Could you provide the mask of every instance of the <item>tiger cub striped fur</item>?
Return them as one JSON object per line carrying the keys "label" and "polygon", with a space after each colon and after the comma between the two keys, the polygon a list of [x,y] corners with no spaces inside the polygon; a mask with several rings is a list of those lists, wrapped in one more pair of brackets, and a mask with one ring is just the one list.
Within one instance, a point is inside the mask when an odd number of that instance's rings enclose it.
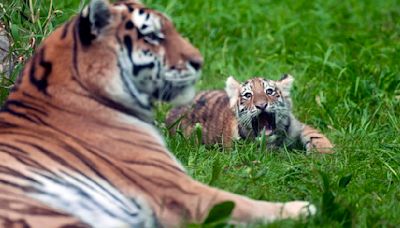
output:
{"label": "tiger cub striped fur", "polygon": [[81,13],[54,31],[40,46],[26,65],[0,112],[0,227],[178,227],[188,223],[195,223],[203,221],[213,206],[224,201],[232,201],[236,204],[230,221],[244,224],[256,221],[273,221],[278,219],[293,218],[315,213],[315,207],[308,202],[294,201],[285,203],[258,201],[210,187],[192,179],[166,146],[159,132],[153,125],[153,101],[158,100],[179,104],[189,102],[195,95],[194,85],[199,78],[203,60],[200,52],[178,33],[168,17],[133,0],[121,1],[111,4],[104,0],[92,0]]}
{"label": "tiger cub striped fur", "polygon": [[[199,122],[202,127],[203,138],[202,139],[203,143],[210,144],[221,143],[226,146],[231,146],[232,141],[237,139],[252,138],[258,137],[262,132],[266,134],[267,142],[267,146],[271,148],[283,146],[283,145],[290,146],[300,142],[304,147],[308,151],[316,150],[321,153],[325,153],[332,152],[333,145],[328,138],[312,127],[298,121],[292,112],[292,103],[290,95],[290,90],[294,81],[293,77],[286,74],[283,78],[277,81],[260,78],[253,78],[241,84],[232,77],[227,78],[225,91],[219,90],[202,92],[195,97],[193,105],[189,106],[178,107],[170,111],[166,121],[167,125],[171,125],[173,134],[179,127],[186,136],[191,134],[195,125]],[[178,121],[177,125],[172,125]]]}
{"label": "tiger cub striped fur", "polygon": [[231,147],[232,141],[240,138],[238,128],[239,125],[238,120],[235,114],[229,106],[230,101],[225,91],[221,90],[213,90],[211,91],[205,91],[201,92],[195,97],[192,105],[179,106],[173,109],[167,114],[166,123],[172,134],[175,134],[178,129],[186,136],[190,136],[195,130],[197,124],[200,124],[202,135],[202,143],[207,145],[222,144],[227,147]]}

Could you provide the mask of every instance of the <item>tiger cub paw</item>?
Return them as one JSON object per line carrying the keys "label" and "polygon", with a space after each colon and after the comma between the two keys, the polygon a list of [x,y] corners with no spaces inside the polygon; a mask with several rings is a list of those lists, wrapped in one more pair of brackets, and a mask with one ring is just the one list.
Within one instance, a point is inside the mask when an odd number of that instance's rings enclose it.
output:
{"label": "tiger cub paw", "polygon": [[309,142],[306,144],[306,148],[307,152],[311,152],[311,151],[315,150],[320,153],[333,153],[333,149],[334,147],[332,143],[325,137],[317,137],[315,138],[311,138]]}
{"label": "tiger cub paw", "polygon": [[290,218],[295,219],[302,218],[315,215],[317,210],[315,206],[309,202],[305,201],[291,201],[293,202],[288,202],[283,204],[282,209],[282,215],[281,213],[282,218]]}

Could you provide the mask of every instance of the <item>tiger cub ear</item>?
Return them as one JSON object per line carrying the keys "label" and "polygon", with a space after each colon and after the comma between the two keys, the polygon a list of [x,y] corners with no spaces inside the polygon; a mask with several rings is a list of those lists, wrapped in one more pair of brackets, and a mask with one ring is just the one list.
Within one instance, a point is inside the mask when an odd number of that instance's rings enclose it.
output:
{"label": "tiger cub ear", "polygon": [[288,74],[284,74],[281,79],[278,80],[277,83],[278,88],[282,91],[283,95],[284,96],[288,96],[290,95],[290,91],[292,87],[294,81],[294,77],[293,76]]}
{"label": "tiger cub ear", "polygon": [[104,27],[105,27],[109,24],[111,15],[110,5],[107,0],[91,0],[88,6],[84,8],[80,15],[79,22],[79,36],[81,41],[83,45],[90,45],[93,40],[100,35]]}
{"label": "tiger cub ear", "polygon": [[230,108],[233,108],[237,103],[239,97],[240,89],[240,83],[233,78],[233,76],[230,76],[226,81],[226,86],[225,90],[230,100]]}

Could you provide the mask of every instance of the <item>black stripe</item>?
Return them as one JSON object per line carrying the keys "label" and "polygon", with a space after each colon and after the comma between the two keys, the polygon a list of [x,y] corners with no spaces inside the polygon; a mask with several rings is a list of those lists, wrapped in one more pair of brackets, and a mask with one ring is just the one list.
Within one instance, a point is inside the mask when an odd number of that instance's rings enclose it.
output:
{"label": "black stripe", "polygon": [[139,40],[143,38],[144,38],[144,36],[139,29],[139,28],[136,27],[137,36],[137,40]]}
{"label": "black stripe", "polygon": [[[89,169],[96,175],[100,178],[106,181],[108,181],[108,179],[101,173],[99,168],[97,166],[93,161],[93,159],[91,159],[86,156],[80,152],[76,149],[69,145],[65,143],[62,146],[62,148],[68,152],[73,155],[80,161]],[[86,176],[82,173],[79,173],[84,176]]]}
{"label": "black stripe", "polygon": [[90,21],[89,17],[84,17],[83,18],[82,13],[77,20],[77,24],[75,25],[78,31],[79,39],[83,46],[89,46],[96,37],[96,36],[92,34],[92,24]]}
{"label": "black stripe", "polygon": [[141,26],[141,30],[143,30],[147,28],[148,26],[145,24],[144,24]]}
{"label": "black stripe", "polygon": [[45,148],[34,143],[28,142],[21,140],[17,139],[16,141],[24,145],[27,145],[34,148],[39,152],[48,157],[52,160],[72,170],[77,171],[78,171],[77,169],[65,160],[65,159],[51,151]]}
{"label": "black stripe", "polygon": [[17,100],[12,100],[10,99],[6,101],[5,106],[7,106],[12,105],[22,109],[32,110],[30,111],[38,112],[40,114],[47,116],[47,112],[43,111],[44,107],[39,107],[41,108],[34,107],[34,105],[28,103],[28,102]]}
{"label": "black stripe", "polygon": [[79,30],[78,32],[79,19],[77,19],[74,24],[73,44],[73,49],[72,58],[73,66],[75,73],[73,76],[80,86],[86,90],[88,90],[83,85],[77,78],[81,78],[80,77],[78,66],[78,36]]}
{"label": "black stripe", "polygon": [[5,143],[0,142],[0,148],[1,148],[0,152],[4,152],[8,153],[13,156],[15,156],[15,153],[10,152],[9,149],[10,149],[14,151],[23,155],[28,155],[28,153],[20,148],[16,147],[16,146]]}
{"label": "black stripe", "polygon": [[319,139],[324,137],[321,136],[313,136],[315,137],[310,137],[310,141],[312,141],[314,139]]}
{"label": "black stripe", "polygon": [[134,26],[133,22],[129,20],[130,21],[126,22],[125,27],[125,29],[130,30],[134,28]]}
{"label": "black stripe", "polygon": [[[135,104],[139,105],[141,109],[147,110],[151,110],[152,107],[150,103],[150,105],[145,105],[140,102],[137,98],[135,94],[134,95],[130,89],[129,91],[129,85],[128,87],[129,82],[126,80],[128,80],[123,74],[122,70],[121,70],[121,74],[120,76],[125,86],[124,88],[126,92],[128,92],[132,98],[136,101]],[[138,115],[129,109],[125,108],[126,109],[131,113],[130,115],[137,117],[137,118],[143,120],[141,121],[150,122],[147,120],[145,119],[141,116],[136,116]],[[122,67],[118,61],[118,65],[119,69],[123,69],[122,68]],[[104,99],[111,101],[109,98],[105,98],[104,96]],[[120,105],[120,106],[125,107],[125,106]],[[152,120],[150,120],[151,123]],[[133,62],[132,63],[134,66]]]}
{"label": "black stripe", "polygon": [[129,35],[125,35],[123,39],[124,45],[126,46],[127,50],[128,54],[127,52],[129,58],[133,64],[132,60],[133,44],[133,42],[130,36]]}
{"label": "black stripe", "polygon": [[3,174],[11,176],[15,178],[23,179],[24,180],[36,183],[41,185],[41,182],[38,181],[32,178],[27,176],[22,173],[8,167],[0,165],[0,173]]}
{"label": "black stripe", "polygon": [[155,67],[155,66],[154,62],[150,62],[150,63],[140,65],[133,63],[133,76],[139,76],[139,73],[143,70],[151,68],[149,69],[151,69]]}
{"label": "black stripe", "polygon": [[33,187],[32,186],[28,186],[20,185],[16,183],[9,181],[0,179],[0,183],[3,185],[5,185],[15,188],[20,189],[25,192],[41,192],[39,191]]}
{"label": "black stripe", "polygon": [[[291,120],[288,116],[288,122],[286,126],[285,124],[285,132],[288,133],[289,131],[289,129],[291,125]],[[272,129],[275,129],[276,127],[276,125],[274,125],[273,124]]]}
{"label": "black stripe", "polygon": [[63,106],[61,107],[54,104],[48,100],[39,98],[40,97],[36,97],[24,91],[23,93],[22,93],[25,98],[31,99],[31,101],[29,103],[33,104],[31,105],[40,106],[37,104],[33,102],[39,102],[44,104],[45,105],[41,107],[46,107],[53,108],[59,111],[65,112],[72,115],[80,116],[83,114],[76,112],[75,112],[65,109],[65,106]]}
{"label": "black stripe", "polygon": [[37,161],[29,157],[23,156],[14,156],[15,159],[22,164],[29,168],[40,170],[47,171],[45,172],[54,173],[51,171],[46,167],[41,164]]}
{"label": "black stripe", "polygon": [[69,224],[65,224],[59,227],[62,228],[88,228],[88,225],[87,225],[83,223],[73,223]]}
{"label": "black stripe", "polygon": [[126,5],[128,9],[128,10],[131,14],[134,10],[134,8],[130,5]]}
{"label": "black stripe", "polygon": [[[44,57],[45,46],[43,46],[39,51],[39,53],[35,54],[32,60],[29,76],[30,82],[41,92],[47,96],[50,96],[47,92],[48,82],[48,78],[52,71],[52,63],[45,60]],[[39,78],[36,74],[36,65],[39,60],[39,65],[44,68],[44,73]]]}
{"label": "black stripe", "polygon": [[118,138],[110,137],[110,139],[127,144],[131,146],[135,146],[149,150],[150,150],[153,152],[161,153],[165,155],[167,155],[163,149],[165,149],[162,147],[157,147],[151,146],[155,143],[154,142],[142,141],[143,142],[139,144],[137,143],[133,140],[129,141],[129,140],[120,139]]}
{"label": "black stripe", "polygon": [[[3,121],[1,118],[0,120],[0,127],[1,129],[10,128],[15,128],[20,127],[14,123],[10,123],[6,121]],[[0,111],[1,113],[1,109]]]}
{"label": "black stripe", "polygon": [[171,174],[176,175],[178,171],[179,174],[185,173],[182,170],[177,167],[176,166],[161,162],[159,164],[152,162],[142,161],[128,160],[124,160],[122,161],[131,165],[144,166],[150,167],[154,167],[160,169]]}
{"label": "black stripe", "polygon": [[177,183],[179,182],[172,181],[169,179],[164,178],[160,176],[156,177],[157,176],[152,176],[148,174],[140,174],[139,172],[135,171],[134,174],[140,177],[145,181],[149,182],[159,188],[163,188],[174,189],[178,190],[179,192],[188,195],[197,195],[197,193],[184,190],[183,187],[185,187],[178,184]]}
{"label": "black stripe", "polygon": [[[216,113],[215,114],[214,109],[209,109],[205,119],[204,119],[207,126],[203,126],[204,129],[210,129],[210,124],[211,126],[213,121],[208,121],[211,120]],[[219,93],[220,96],[217,97],[215,103],[214,101],[213,107],[217,107],[215,108],[221,107],[220,104],[222,102],[227,98],[229,103],[229,98],[226,97],[225,94],[222,97]],[[217,95],[213,96],[214,97],[218,96]]]}
{"label": "black stripe", "polygon": [[62,33],[61,38],[62,40],[65,39],[68,33],[68,30],[71,23],[71,21],[69,21],[65,24],[64,24]]}
{"label": "black stripe", "polygon": [[11,109],[7,106],[5,106],[4,108],[3,106],[2,112],[7,112],[12,115],[19,118],[23,119],[36,124],[44,124],[44,121],[40,118],[36,116],[33,118],[23,113],[20,113],[15,111]]}

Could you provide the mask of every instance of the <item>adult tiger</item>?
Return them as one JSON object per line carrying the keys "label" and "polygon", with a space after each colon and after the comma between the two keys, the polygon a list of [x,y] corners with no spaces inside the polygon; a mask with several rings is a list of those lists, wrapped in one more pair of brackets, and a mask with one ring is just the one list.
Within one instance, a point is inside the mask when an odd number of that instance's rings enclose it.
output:
{"label": "adult tiger", "polygon": [[284,203],[274,203],[257,201],[209,187],[190,178],[166,147],[158,131],[151,125],[152,119],[151,103],[155,99],[177,103],[187,103],[194,95],[194,84],[198,78],[202,62],[201,54],[173,28],[172,22],[160,13],[147,8],[135,1],[124,1],[111,5],[103,0],[93,0],[84,11],[51,34],[35,52],[9,96],[0,114],[0,221],[3,226],[64,227],[88,226],[113,227],[119,226],[132,227],[177,226],[186,222],[199,222],[204,219],[211,207],[220,202],[230,200],[235,202],[232,221],[245,223],[260,220],[270,221],[278,219],[298,216],[315,212],[315,208],[307,202],[299,201]]}

